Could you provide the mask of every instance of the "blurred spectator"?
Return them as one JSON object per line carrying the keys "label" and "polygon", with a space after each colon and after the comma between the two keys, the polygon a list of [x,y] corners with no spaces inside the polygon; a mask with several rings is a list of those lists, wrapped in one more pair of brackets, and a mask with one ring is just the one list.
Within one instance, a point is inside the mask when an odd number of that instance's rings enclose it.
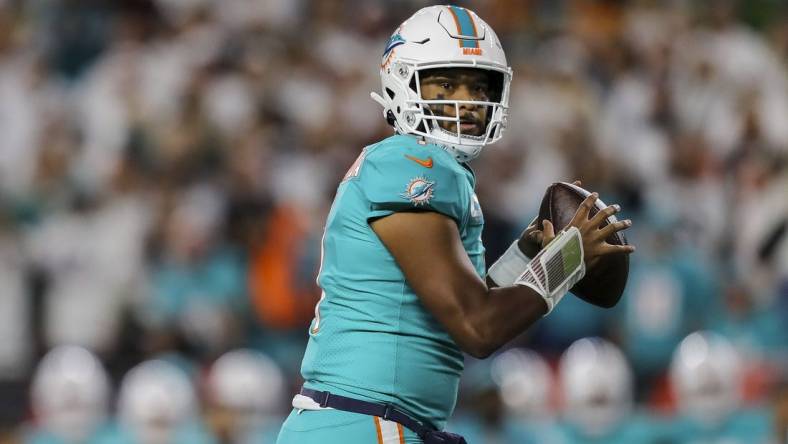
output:
{"label": "blurred spectator", "polygon": [[191,345],[208,356],[214,355],[235,343],[239,319],[246,307],[242,260],[238,252],[224,243],[220,235],[219,227],[224,213],[225,199],[217,190],[206,184],[193,187],[173,197],[174,207],[170,209],[160,227],[162,250],[157,252],[150,271],[152,288],[150,298],[143,302],[142,313],[147,327],[156,332],[181,333]]}
{"label": "blurred spectator", "polygon": [[0,337],[6,338],[0,345],[0,381],[5,381],[21,378],[26,372],[30,365],[33,351],[30,347],[33,339],[28,324],[31,315],[29,302],[26,296],[27,284],[27,270],[25,264],[24,250],[10,216],[6,209],[0,208],[0,318]]}
{"label": "blurred spectator", "polygon": [[149,221],[150,214],[146,204],[131,197],[115,196],[111,199],[82,194],[74,196],[70,208],[54,212],[30,232],[28,245],[32,261],[47,274],[47,286],[44,296],[44,312],[46,339],[48,345],[77,344],[93,349],[106,352],[112,349],[119,327],[121,309],[136,295],[134,287],[142,269],[144,237]]}

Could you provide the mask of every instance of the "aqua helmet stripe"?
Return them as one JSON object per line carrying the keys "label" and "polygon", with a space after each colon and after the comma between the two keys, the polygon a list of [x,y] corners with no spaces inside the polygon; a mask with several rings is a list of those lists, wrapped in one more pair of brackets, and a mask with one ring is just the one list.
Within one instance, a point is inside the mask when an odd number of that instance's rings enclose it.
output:
{"label": "aqua helmet stripe", "polygon": [[[466,9],[455,6],[449,6],[450,11],[451,11],[458,29],[457,30],[461,36],[467,36],[478,37],[476,26],[472,17]],[[460,44],[461,47],[472,48],[479,48],[478,40],[465,39],[461,39]]]}

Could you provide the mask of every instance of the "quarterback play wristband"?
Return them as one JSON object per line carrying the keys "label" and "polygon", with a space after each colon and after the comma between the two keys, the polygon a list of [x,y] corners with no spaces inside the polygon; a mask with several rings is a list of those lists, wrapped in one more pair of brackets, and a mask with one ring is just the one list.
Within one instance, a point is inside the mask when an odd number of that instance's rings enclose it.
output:
{"label": "quarterback play wristband", "polygon": [[570,227],[569,229],[559,232],[557,236],[532,259],[526,268],[525,272],[513,283],[517,285],[523,285],[531,288],[542,296],[548,305],[548,315],[573,285],[574,286],[585,274],[584,257],[581,234],[576,227]]}

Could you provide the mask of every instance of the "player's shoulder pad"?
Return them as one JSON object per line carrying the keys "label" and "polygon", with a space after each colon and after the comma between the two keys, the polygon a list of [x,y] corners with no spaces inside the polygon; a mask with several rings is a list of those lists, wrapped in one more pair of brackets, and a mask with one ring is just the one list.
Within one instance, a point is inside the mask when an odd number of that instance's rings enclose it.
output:
{"label": "player's shoulder pad", "polygon": [[399,211],[427,210],[440,212],[454,219],[460,224],[464,222],[469,204],[470,194],[466,176],[462,166],[447,152],[434,144],[422,144],[416,137],[405,135],[394,135],[367,149],[366,158],[361,172],[360,185],[371,205],[372,211],[371,217],[378,217]]}
{"label": "player's shoulder pad", "polygon": [[462,166],[445,150],[434,144],[420,142],[416,137],[407,135],[395,135],[384,140],[368,149],[367,161],[375,164],[389,166],[394,171],[423,171],[439,175],[464,175]]}

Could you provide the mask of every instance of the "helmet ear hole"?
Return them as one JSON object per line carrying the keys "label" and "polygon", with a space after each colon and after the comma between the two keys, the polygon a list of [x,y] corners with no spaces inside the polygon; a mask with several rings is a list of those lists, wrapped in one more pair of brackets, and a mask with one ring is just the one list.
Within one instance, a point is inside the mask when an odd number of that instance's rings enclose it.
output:
{"label": "helmet ear hole", "polygon": [[395,127],[396,119],[394,113],[390,110],[388,110],[386,114],[386,120],[389,125],[393,127]]}
{"label": "helmet ear hole", "polygon": [[491,95],[490,100],[496,102],[500,102],[502,98],[504,86],[504,77],[502,73],[495,71],[488,71],[488,76],[490,83]]}

